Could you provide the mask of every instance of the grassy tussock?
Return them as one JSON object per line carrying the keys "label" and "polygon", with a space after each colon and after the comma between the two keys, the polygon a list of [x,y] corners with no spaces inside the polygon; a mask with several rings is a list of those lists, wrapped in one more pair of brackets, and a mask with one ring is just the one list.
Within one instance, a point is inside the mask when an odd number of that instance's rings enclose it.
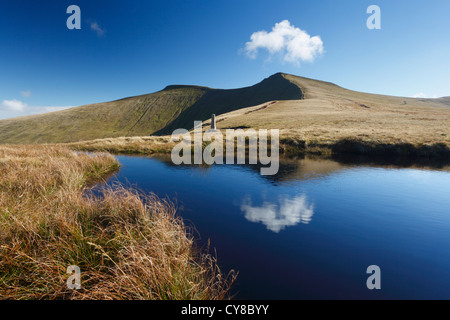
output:
{"label": "grassy tussock", "polygon": [[170,137],[164,137],[148,136],[146,137],[125,137],[101,139],[65,144],[65,145],[74,150],[83,151],[90,151],[88,152],[96,151],[109,152],[117,154],[143,154],[166,153],[170,153],[175,144],[170,141]]}
{"label": "grassy tussock", "polygon": [[[63,147],[35,146],[8,147],[4,146],[0,148],[0,299],[226,299],[229,287],[234,279],[234,274],[224,278],[213,257],[195,250],[193,241],[181,219],[175,215],[175,206],[152,195],[143,195],[119,186],[103,189],[97,192],[86,192],[86,186],[118,168],[118,163],[112,156],[104,154],[92,156],[82,153],[78,154]],[[69,276],[66,272],[69,265],[80,266],[82,286],[80,290],[67,289],[66,282]]]}

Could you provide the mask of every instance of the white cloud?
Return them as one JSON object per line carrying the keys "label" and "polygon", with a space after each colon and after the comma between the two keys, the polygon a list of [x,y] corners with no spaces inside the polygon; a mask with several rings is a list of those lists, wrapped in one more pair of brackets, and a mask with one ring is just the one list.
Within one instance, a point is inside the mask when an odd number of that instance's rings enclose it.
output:
{"label": "white cloud", "polygon": [[305,195],[301,195],[293,198],[294,199],[285,198],[280,200],[278,204],[268,202],[264,202],[261,207],[252,206],[250,199],[244,200],[241,206],[241,210],[245,212],[245,218],[249,221],[258,223],[259,222],[264,224],[267,228],[267,229],[277,233],[289,226],[293,226],[299,223],[308,224],[311,220],[314,213],[314,206],[309,204]]}
{"label": "white cloud", "polygon": [[426,94],[422,93],[417,93],[412,96],[414,98],[426,98]]}
{"label": "white cloud", "polygon": [[412,96],[414,98],[430,98],[435,99],[433,98],[437,98],[439,97],[435,95],[429,96],[426,94],[422,92],[418,93],[417,93]]}
{"label": "white cloud", "polygon": [[4,100],[1,105],[2,107],[11,110],[9,111],[21,112],[25,112],[23,111],[27,108],[27,104],[26,104],[21,101],[14,99],[12,100]]}
{"label": "white cloud", "polygon": [[69,108],[73,108],[73,106],[61,106],[63,107],[57,106],[50,106],[46,107],[33,107],[36,109],[40,109],[45,112],[42,113],[45,113],[59,111],[64,110]]}
{"label": "white cloud", "polygon": [[97,22],[93,21],[94,22],[90,22],[90,26],[91,30],[95,31],[99,37],[103,36],[105,34],[105,30],[101,28]]}
{"label": "white cloud", "polygon": [[253,59],[257,57],[259,49],[265,49],[269,52],[271,56],[278,53],[282,54],[284,61],[296,64],[300,64],[301,61],[308,62],[313,62],[317,56],[323,53],[324,51],[323,43],[319,35],[311,37],[308,33],[290,24],[289,20],[285,20],[275,24],[271,32],[263,31],[254,32],[250,37],[251,41],[247,42],[245,46],[245,49],[248,56]]}
{"label": "white cloud", "polygon": [[19,100],[14,99],[12,100],[3,100],[0,104],[0,119],[4,119],[22,116],[38,114],[46,113],[51,112],[58,111],[70,108],[73,106],[30,106],[23,102]]}
{"label": "white cloud", "polygon": [[31,91],[27,90],[26,91],[22,91],[21,94],[23,97],[27,98],[31,97],[32,93]]}

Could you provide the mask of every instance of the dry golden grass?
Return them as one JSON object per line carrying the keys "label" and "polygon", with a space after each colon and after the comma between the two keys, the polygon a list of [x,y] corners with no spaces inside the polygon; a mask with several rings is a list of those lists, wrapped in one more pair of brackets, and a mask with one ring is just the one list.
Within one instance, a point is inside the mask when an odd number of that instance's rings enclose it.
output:
{"label": "dry golden grass", "polygon": [[115,153],[148,154],[159,153],[168,153],[176,143],[171,142],[169,137],[163,137],[149,136],[147,137],[125,137],[101,139],[64,144],[66,146],[74,150],[85,151],[99,151]]}
{"label": "dry golden grass", "polygon": [[288,137],[325,144],[331,144],[344,139],[359,139],[383,143],[398,143],[425,144],[444,143],[450,146],[450,108],[411,107],[395,108],[391,105],[385,105],[372,103],[368,104],[369,108],[362,107],[358,104],[346,101],[338,100],[331,101],[315,99],[296,101],[280,101],[262,109],[264,105],[240,110],[217,117],[217,125],[219,129],[242,127],[249,127],[257,129],[280,129],[281,136]]}
{"label": "dry golden grass", "polygon": [[[397,146],[409,145],[411,149],[420,149],[427,155],[432,155],[432,149],[444,150],[447,155],[450,147],[450,107],[445,103],[446,99],[418,99],[386,96],[362,93],[347,90],[332,84],[293,76],[285,75],[285,77],[300,87],[305,94],[305,100],[277,101],[239,110],[216,117],[218,129],[236,128],[279,129],[282,141],[302,141],[308,146],[320,146],[332,149],[336,146],[349,141],[374,148],[385,145],[393,146],[392,151]],[[378,148],[380,152],[386,148]],[[205,121],[206,126],[211,122]]]}
{"label": "dry golden grass", "polygon": [[[221,299],[227,297],[227,291],[234,278],[232,273],[229,278],[223,276],[214,258],[196,250],[193,241],[181,219],[175,216],[175,208],[170,203],[162,201],[153,195],[144,196],[135,191],[125,189],[119,186],[94,192],[87,192],[86,186],[118,168],[118,163],[111,155],[99,154],[93,156],[82,153],[76,153],[65,147],[47,146],[0,146],[0,299]],[[66,282],[69,276],[66,272],[69,265],[78,265],[81,269],[82,288],[78,290],[67,289]]]}

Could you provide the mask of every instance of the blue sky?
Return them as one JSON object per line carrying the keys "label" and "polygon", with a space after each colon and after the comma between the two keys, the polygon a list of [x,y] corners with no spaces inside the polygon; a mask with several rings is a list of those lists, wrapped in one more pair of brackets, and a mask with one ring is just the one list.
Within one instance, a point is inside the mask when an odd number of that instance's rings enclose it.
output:
{"label": "blue sky", "polygon": [[[450,0],[415,1],[411,0],[363,0],[351,1],[319,0],[315,1],[287,0],[267,1],[263,0],[155,1],[142,1],[28,0],[0,0],[0,118],[54,110],[58,107],[75,106],[111,100],[158,91],[170,84],[191,84],[222,88],[232,88],[252,85],[279,71],[332,82],[353,90],[401,96],[417,95],[431,97],[450,96]],[[276,24],[286,20],[291,31],[306,34],[306,40],[319,37],[321,43],[310,59],[286,59],[287,45],[270,53],[267,46],[259,46],[253,53],[246,50],[253,33],[265,30],[268,34]],[[381,8],[381,30],[369,30],[366,25],[368,6],[375,4]],[[78,5],[81,10],[81,30],[69,30],[65,23],[69,16],[66,12],[68,5]],[[293,43],[299,53],[303,52],[302,43]]]}

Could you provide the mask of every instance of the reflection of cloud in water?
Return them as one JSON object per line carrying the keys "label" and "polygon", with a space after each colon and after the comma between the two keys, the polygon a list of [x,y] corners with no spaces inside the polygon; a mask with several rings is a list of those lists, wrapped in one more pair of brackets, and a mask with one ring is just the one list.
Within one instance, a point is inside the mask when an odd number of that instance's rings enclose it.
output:
{"label": "reflection of cloud in water", "polygon": [[248,221],[255,222],[261,222],[270,230],[277,233],[289,226],[293,226],[299,223],[308,224],[311,220],[314,213],[314,205],[309,204],[305,195],[297,196],[291,199],[287,197],[280,199],[279,204],[268,202],[264,202],[261,207],[252,206],[250,197],[244,200],[241,206],[241,210],[245,213],[245,217]]}

